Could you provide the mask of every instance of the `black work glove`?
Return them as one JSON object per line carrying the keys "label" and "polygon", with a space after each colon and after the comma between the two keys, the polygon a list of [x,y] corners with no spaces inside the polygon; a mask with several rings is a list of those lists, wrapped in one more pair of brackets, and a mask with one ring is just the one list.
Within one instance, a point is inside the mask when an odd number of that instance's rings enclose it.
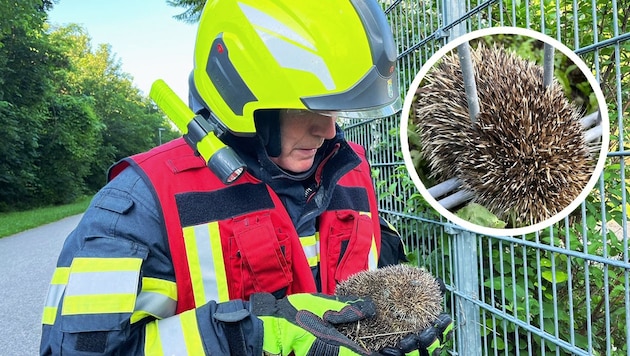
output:
{"label": "black work glove", "polygon": [[[382,355],[391,356],[436,356],[440,354],[444,345],[452,337],[453,323],[452,318],[447,313],[441,313],[430,327],[408,336],[399,341],[397,347],[386,347],[379,351]],[[446,289],[446,285],[440,277],[435,278],[439,285],[441,295],[444,296]]]}
{"label": "black work glove", "polygon": [[374,355],[371,351],[366,350],[337,330],[333,325],[358,321],[375,315],[375,308],[371,300],[344,296],[332,296],[321,294],[294,294],[278,300],[273,295],[266,293],[255,293],[250,298],[250,305],[251,313],[263,321],[263,350],[268,353],[276,355],[288,355],[292,353],[296,355],[332,356],[343,355]]}
{"label": "black work glove", "polygon": [[397,347],[386,347],[379,351],[382,355],[391,356],[436,356],[440,354],[444,345],[451,337],[453,326],[452,318],[447,314],[444,313],[439,315],[431,326],[417,333],[412,334],[399,341]]}

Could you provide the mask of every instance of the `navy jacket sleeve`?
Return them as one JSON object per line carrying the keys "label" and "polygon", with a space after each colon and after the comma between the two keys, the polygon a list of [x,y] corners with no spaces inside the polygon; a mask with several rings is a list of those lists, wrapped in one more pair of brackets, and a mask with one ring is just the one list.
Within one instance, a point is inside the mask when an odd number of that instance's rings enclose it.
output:
{"label": "navy jacket sleeve", "polygon": [[[165,232],[156,203],[147,185],[133,169],[128,168],[97,193],[76,229],[68,236],[61,251],[51,283],[43,314],[43,325],[40,353],[44,355],[195,354],[230,354],[230,338],[241,337],[237,344],[249,354],[262,355],[262,322],[257,318],[241,311],[248,309],[246,303],[236,300],[220,304],[211,302],[199,308],[175,315],[177,292],[174,272]],[[234,313],[240,318],[227,318],[231,322],[225,322],[225,316]]]}

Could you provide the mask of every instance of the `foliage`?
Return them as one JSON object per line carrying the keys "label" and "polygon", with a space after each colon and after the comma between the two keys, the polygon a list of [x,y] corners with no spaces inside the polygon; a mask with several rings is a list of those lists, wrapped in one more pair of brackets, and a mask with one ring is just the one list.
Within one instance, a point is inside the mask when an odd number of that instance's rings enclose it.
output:
{"label": "foliage", "polygon": [[12,206],[22,207],[34,203],[40,185],[37,179],[39,169],[37,164],[40,157],[39,144],[39,136],[46,113],[46,104],[52,84],[52,71],[55,55],[42,32],[45,18],[41,1],[28,0],[17,2],[9,2],[0,0],[0,9],[8,11],[0,11],[0,126],[0,138],[2,143],[0,161],[0,211],[5,210]]}
{"label": "foliage", "polygon": [[[483,258],[494,263],[484,271],[485,296],[496,295],[496,300],[486,300],[489,304],[500,303],[499,307],[553,336],[558,329],[558,334],[565,339],[571,335],[575,335],[575,345],[585,350],[591,350],[597,355],[607,355],[606,345],[607,341],[620,351],[625,349],[626,340],[624,299],[626,295],[623,269],[603,264],[588,257],[601,256],[609,258],[622,258],[624,254],[623,239],[607,228],[623,221],[623,217],[613,211],[621,209],[608,202],[604,211],[597,195],[593,194],[585,201],[584,220],[566,219],[564,226],[555,226],[538,234],[524,236],[527,240],[576,252],[573,256],[544,249],[508,244],[485,246],[487,251]],[[506,330],[512,340],[520,339],[519,345],[527,345],[527,335],[519,334],[515,324],[509,324]],[[498,328],[502,321],[488,319],[486,331]],[[513,354],[515,341],[498,347],[508,353]],[[611,165],[606,168],[605,175],[618,173],[618,167]],[[556,350],[552,343],[545,343],[543,347],[550,352]],[[620,192],[609,195],[612,201],[621,198]],[[590,329],[593,336],[591,342],[584,336]],[[606,187],[613,189],[614,182],[606,182]],[[609,224],[603,225],[598,221],[600,217]],[[536,339],[535,344],[541,344],[541,339]],[[630,194],[630,189],[626,188],[626,195]],[[511,276],[504,271],[513,271]],[[610,328],[606,327],[607,322],[611,324]],[[559,354],[568,354],[562,350]]]}
{"label": "foliage", "polygon": [[468,221],[476,225],[483,226],[491,228],[496,228],[500,229],[506,227],[506,222],[499,219],[491,212],[482,205],[475,203],[470,203],[457,211],[456,216]]}
{"label": "foliage", "polygon": [[0,123],[3,127],[0,131],[0,176],[0,211],[5,211],[12,207],[23,208],[29,205],[25,198],[35,196],[39,185],[37,181],[38,169],[36,164],[38,157],[38,146],[36,138],[33,132],[38,132],[40,125],[38,121],[31,120],[27,110],[17,107],[6,101],[0,101]]}
{"label": "foliage", "polygon": [[[60,28],[55,28],[51,34],[51,40],[67,52],[69,64],[72,70],[66,73],[66,78],[60,91],[78,96],[94,98],[91,105],[102,126],[100,144],[93,147],[96,151],[93,156],[99,158],[91,162],[90,173],[86,178],[87,187],[94,191],[104,184],[107,168],[114,162],[125,157],[145,150],[156,145],[160,127],[171,127],[166,120],[148,100],[140,95],[138,89],[133,86],[132,78],[121,70],[121,63],[112,52],[109,45],[100,45],[96,50],[92,50],[91,41],[85,30],[75,24]],[[170,137],[175,135],[164,133]]]}
{"label": "foliage", "polygon": [[109,45],[103,44],[93,50],[89,34],[78,25],[51,28],[46,22],[46,12],[54,2],[33,0],[15,1],[0,0],[0,126],[0,141],[0,211],[20,210],[45,205],[67,203],[84,194],[94,192],[104,184],[107,168],[119,159],[148,149],[158,144],[160,135],[167,141],[180,135],[173,130],[167,119],[133,84],[131,76],[121,70],[121,65]]}
{"label": "foliage", "polygon": [[102,141],[101,134],[103,127],[93,110],[91,98],[66,95],[60,95],[53,98],[49,109],[51,114],[47,119],[42,130],[40,147],[42,152],[46,152],[45,158],[40,161],[39,182],[41,186],[39,196],[41,200],[54,204],[66,204],[75,200],[87,190],[85,179],[90,173],[91,162],[97,159],[96,152]]}
{"label": "foliage", "polygon": [[188,23],[196,23],[199,21],[202,10],[207,0],[167,0],[167,4],[171,6],[178,7],[185,7],[186,11],[173,17],[179,20]]}
{"label": "foliage", "polygon": [[[627,158],[624,166],[609,159],[602,176],[602,184],[587,197],[582,213],[574,214],[565,221],[565,229],[557,226],[543,232],[538,236],[527,236],[527,239],[586,253],[584,258],[575,258],[543,250],[530,251],[519,265],[528,267],[530,271],[518,270],[516,283],[524,289],[514,297],[521,298],[543,290],[536,302],[541,306],[530,305],[532,323],[551,334],[555,333],[554,316],[548,312],[555,307],[559,308],[557,326],[560,335],[565,338],[575,334],[575,344],[585,350],[590,350],[595,354],[626,354],[626,328],[624,300],[628,293],[624,287],[624,270],[587,258],[591,256],[602,256],[608,259],[624,259],[623,239],[612,232],[609,227],[623,225],[627,218],[623,213],[622,196],[630,194],[627,180],[624,185],[620,179],[622,171],[627,178],[630,172]],[[569,47],[579,50],[583,59],[593,70],[598,79],[609,109],[611,132],[611,150],[627,150],[630,125],[629,105],[620,99],[630,97],[630,57],[630,42],[620,42],[618,50],[612,45],[590,50],[580,51],[584,47],[604,39],[613,38],[619,30],[627,31],[630,20],[630,2],[623,0],[614,2],[618,12],[614,12],[613,2],[579,0],[560,4],[553,1],[547,1],[528,7],[514,3],[508,5],[508,12],[515,11],[514,25],[532,27],[560,40]],[[585,106],[593,107],[597,100],[592,96],[584,96],[584,89],[589,85],[575,77],[575,67],[568,66],[565,71],[556,71],[555,75],[573,98],[582,96]],[[537,259],[541,260],[542,278],[539,286],[524,283],[523,277],[536,275],[531,266],[536,266]],[[547,351],[555,351],[552,343],[542,343]],[[584,336],[588,330],[593,333],[592,344]],[[543,20],[539,22],[524,23],[526,18]],[[508,299],[508,306],[515,307],[517,301]],[[625,148],[622,144],[621,136],[625,138]],[[556,269],[551,269],[551,263],[555,263]],[[503,285],[503,290],[512,287]],[[510,345],[505,345],[507,352]]]}
{"label": "foliage", "polygon": [[[599,187],[588,196],[582,208],[549,229],[522,237],[523,243],[510,239],[479,237],[479,256],[481,276],[480,301],[502,313],[483,311],[481,331],[485,348],[501,354],[528,353],[570,355],[550,339],[561,338],[594,355],[627,355],[627,271],[613,263],[609,264],[601,261],[624,260],[627,256],[626,236],[620,236],[610,229],[625,224],[630,204],[622,205],[624,196],[630,196],[630,161],[624,156],[610,158],[602,175]],[[600,41],[614,38],[619,33],[627,33],[630,23],[630,4],[627,0],[607,1],[578,0],[574,1],[512,1],[496,3],[485,2],[488,8],[474,15],[467,22],[469,30],[491,26],[504,25],[525,27],[544,32],[578,51],[599,81],[609,109],[612,151],[627,151],[629,147],[630,113],[630,44],[627,40],[594,47],[589,46]],[[392,12],[392,22],[400,53],[406,53],[399,62],[401,82],[411,82],[423,62],[443,44],[439,34],[441,14],[427,2],[401,1]],[[402,219],[397,226],[403,233],[410,251],[409,258],[433,271],[446,281],[453,280],[451,235],[444,234],[440,219],[426,221],[423,215],[416,219]],[[579,70],[563,56],[556,56],[556,77],[569,97],[589,112],[598,108],[596,98]],[[538,47],[523,42],[514,48],[523,57],[539,58]],[[413,191],[399,200],[407,200],[407,209],[411,211],[426,204],[421,196]],[[409,140],[416,166],[421,168],[423,164],[413,146],[413,132],[409,132]],[[544,340],[521,325],[545,332],[549,340]],[[382,186],[399,184],[400,176],[376,184]],[[521,320],[520,325],[501,318],[501,314]]]}

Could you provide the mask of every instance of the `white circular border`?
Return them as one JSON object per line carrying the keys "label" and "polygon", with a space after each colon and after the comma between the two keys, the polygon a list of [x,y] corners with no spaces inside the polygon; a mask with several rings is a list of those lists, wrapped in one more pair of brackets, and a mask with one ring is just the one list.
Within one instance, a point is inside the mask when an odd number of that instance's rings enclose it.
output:
{"label": "white circular border", "polygon": [[[599,179],[604,167],[607,155],[610,137],[609,126],[609,117],[606,102],[598,83],[588,67],[579,56],[562,43],[542,33],[527,29],[515,27],[494,27],[474,31],[458,37],[441,48],[433,55],[428,60],[421,68],[412,82],[405,98],[401,114],[400,134],[402,151],[405,164],[413,182],[426,201],[443,216],[450,221],[466,229],[483,235],[498,236],[511,236],[531,233],[542,230],[556,223],[571,213],[584,201]],[[431,196],[419,177],[411,159],[407,134],[409,114],[416,90],[427,73],[442,57],[462,43],[480,37],[498,34],[508,34],[528,36],[544,42],[553,46],[573,61],[586,77],[596,96],[601,116],[602,134],[600,154],[595,168],[590,179],[578,197],[560,212],[550,218],[543,221],[526,227],[503,229],[491,228],[474,224],[455,215],[440,204]]]}

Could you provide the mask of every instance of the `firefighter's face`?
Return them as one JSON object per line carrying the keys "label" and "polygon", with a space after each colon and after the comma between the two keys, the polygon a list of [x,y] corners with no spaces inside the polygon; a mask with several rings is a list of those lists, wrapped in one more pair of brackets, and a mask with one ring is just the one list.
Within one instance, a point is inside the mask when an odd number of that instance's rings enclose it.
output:
{"label": "firefighter's face", "polygon": [[281,110],[280,114],[281,154],[277,157],[271,157],[271,160],[280,167],[286,170],[297,173],[306,171],[312,167],[317,150],[321,147],[325,139],[331,139],[336,135],[335,124],[336,117],[322,115],[304,110]]}

